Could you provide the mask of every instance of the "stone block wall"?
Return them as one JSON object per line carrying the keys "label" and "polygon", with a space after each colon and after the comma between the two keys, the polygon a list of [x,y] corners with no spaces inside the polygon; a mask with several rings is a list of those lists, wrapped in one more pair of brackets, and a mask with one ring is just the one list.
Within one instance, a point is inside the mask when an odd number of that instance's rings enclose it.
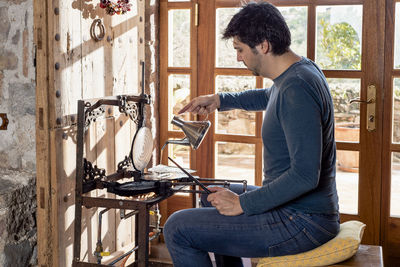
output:
{"label": "stone block wall", "polygon": [[0,169],[0,260],[0,266],[9,267],[21,266],[28,267],[37,265],[36,210],[36,184],[35,186],[36,177],[30,172],[10,170]]}
{"label": "stone block wall", "polygon": [[35,170],[35,95],[35,78],[34,57],[33,34],[33,0],[0,0],[0,113],[6,113],[9,121],[8,129],[4,131],[0,131],[0,168],[9,169],[22,169],[31,171]]}
{"label": "stone block wall", "polygon": [[0,130],[0,261],[0,266],[8,267],[15,266],[37,266],[36,233],[36,185],[35,168],[36,163],[35,136],[35,78],[33,32],[33,0],[0,0],[0,113],[6,113],[9,122],[7,130]]}

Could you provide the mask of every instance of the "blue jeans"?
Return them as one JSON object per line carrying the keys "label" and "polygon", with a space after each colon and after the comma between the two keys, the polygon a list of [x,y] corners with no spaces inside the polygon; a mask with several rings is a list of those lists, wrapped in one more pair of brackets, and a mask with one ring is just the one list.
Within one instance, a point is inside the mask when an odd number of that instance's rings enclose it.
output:
{"label": "blue jeans", "polygon": [[[216,253],[217,266],[243,266],[239,257],[268,257],[295,254],[314,249],[335,237],[339,230],[339,214],[308,214],[290,208],[280,207],[261,214],[248,216],[244,214],[236,216],[222,216],[206,199],[208,195],[203,195],[202,200],[203,208],[180,210],[170,216],[164,226],[164,238],[175,267],[213,267],[208,252]],[[229,189],[239,194],[243,192],[242,185],[232,184]],[[248,186],[248,190],[255,190],[257,186]]]}

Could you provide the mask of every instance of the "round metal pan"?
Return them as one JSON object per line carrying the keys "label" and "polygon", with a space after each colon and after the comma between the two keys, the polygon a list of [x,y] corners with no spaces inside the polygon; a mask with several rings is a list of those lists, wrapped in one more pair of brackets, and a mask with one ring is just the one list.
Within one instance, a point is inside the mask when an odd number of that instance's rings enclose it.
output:
{"label": "round metal pan", "polygon": [[137,132],[132,146],[131,155],[132,162],[135,169],[142,172],[148,164],[151,158],[153,149],[153,139],[151,131],[149,128],[142,126]]}
{"label": "round metal pan", "polygon": [[139,182],[128,182],[121,184],[117,182],[110,183],[107,187],[107,191],[121,196],[133,196],[141,194],[147,194],[145,193],[155,192],[159,190],[159,183],[155,181],[143,181]]}

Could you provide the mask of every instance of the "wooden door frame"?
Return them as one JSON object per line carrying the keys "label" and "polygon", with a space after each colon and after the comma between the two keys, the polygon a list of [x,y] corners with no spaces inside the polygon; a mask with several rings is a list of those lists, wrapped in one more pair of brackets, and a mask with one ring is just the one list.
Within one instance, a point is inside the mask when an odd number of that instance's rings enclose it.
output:
{"label": "wooden door frame", "polygon": [[36,54],[36,155],[36,181],[37,203],[37,210],[36,214],[37,226],[38,265],[43,266],[54,266],[54,258],[51,252],[52,250],[55,231],[49,224],[52,220],[52,211],[51,179],[50,168],[51,163],[50,150],[50,143],[49,100],[49,90],[53,75],[53,71],[49,70],[49,65],[52,60],[52,54],[48,44],[48,33],[52,23],[49,24],[49,18],[48,13],[50,8],[47,0],[34,0],[33,4],[34,12],[34,39]]}
{"label": "wooden door frame", "polygon": [[[363,18],[363,41],[362,68],[365,72],[361,85],[361,93],[360,98],[364,101],[367,97],[367,87],[372,84],[376,86],[377,90],[376,95],[376,130],[371,132],[366,131],[360,131],[360,144],[365,144],[360,147],[360,164],[359,175],[364,178],[359,180],[359,219],[367,225],[363,239],[363,243],[376,245],[380,243],[381,194],[381,156],[383,121],[383,101],[384,97],[383,86],[384,58],[384,41],[385,33],[384,29],[385,21],[385,17],[384,0],[368,0],[363,3],[364,7]],[[360,105],[360,128],[366,129],[367,125],[366,110],[366,105]]]}
{"label": "wooden door frame", "polygon": [[[198,38],[199,41],[197,54],[198,60],[198,95],[207,94],[212,94],[215,82],[214,79],[215,51],[215,5],[214,1],[203,0],[199,0],[199,15]],[[214,116],[209,116],[209,118],[211,125],[207,135],[203,140],[202,144],[196,152],[197,156],[196,165],[197,170],[200,177],[214,177],[215,168],[214,164],[209,165],[209,161],[211,158],[211,162],[215,162],[213,134],[215,130],[215,123]],[[211,20],[214,23],[210,23]]]}
{"label": "wooden door frame", "polygon": [[390,264],[395,262],[398,264],[400,261],[400,257],[395,249],[395,248],[399,246],[400,234],[391,230],[400,228],[400,218],[390,217],[391,191],[391,174],[392,152],[400,152],[400,145],[396,144],[392,144],[392,120],[393,116],[392,112],[393,102],[393,76],[400,78],[400,70],[398,69],[394,70],[394,52],[395,30],[395,5],[400,2],[399,0],[386,0],[385,48],[384,89],[385,98],[383,103],[384,107],[384,125],[382,153],[382,208],[381,223],[382,227],[381,238],[381,242],[383,246],[383,250],[386,263]]}

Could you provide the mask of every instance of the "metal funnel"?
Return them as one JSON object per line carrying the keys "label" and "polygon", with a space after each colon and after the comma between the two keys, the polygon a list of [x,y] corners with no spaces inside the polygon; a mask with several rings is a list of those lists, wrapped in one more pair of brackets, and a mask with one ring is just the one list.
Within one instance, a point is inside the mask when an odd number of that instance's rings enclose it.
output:
{"label": "metal funnel", "polygon": [[186,121],[182,120],[176,116],[174,116],[171,123],[181,128],[184,133],[186,137],[180,140],[167,140],[162,149],[168,144],[173,144],[186,145],[190,146],[195,150],[199,147],[207,132],[211,124],[210,121]]}

